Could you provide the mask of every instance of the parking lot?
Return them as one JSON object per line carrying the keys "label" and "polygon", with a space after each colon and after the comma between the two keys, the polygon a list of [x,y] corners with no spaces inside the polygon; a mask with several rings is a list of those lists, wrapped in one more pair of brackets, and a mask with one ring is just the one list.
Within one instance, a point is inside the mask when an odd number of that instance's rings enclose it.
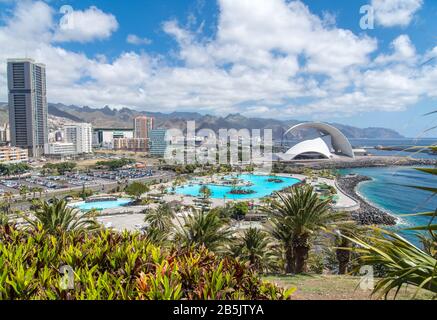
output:
{"label": "parking lot", "polygon": [[[125,183],[137,180],[145,181],[164,178],[169,173],[163,172],[156,172],[146,168],[144,169],[122,169],[114,171],[92,171],[85,173],[67,173],[61,176],[42,176],[37,172],[33,172],[29,175],[20,179],[6,179],[0,180],[0,196],[5,194],[6,192],[18,195],[22,187],[26,187],[29,194],[35,193],[43,195],[47,197],[53,193],[65,192],[69,190],[77,190],[84,187],[98,191],[109,191],[120,183]],[[40,191],[35,192],[36,189]]]}

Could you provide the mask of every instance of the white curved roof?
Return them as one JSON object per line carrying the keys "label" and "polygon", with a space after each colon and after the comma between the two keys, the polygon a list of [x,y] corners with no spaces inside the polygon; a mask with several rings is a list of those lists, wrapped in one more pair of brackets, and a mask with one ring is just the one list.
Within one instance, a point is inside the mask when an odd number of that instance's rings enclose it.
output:
{"label": "white curved roof", "polygon": [[302,154],[309,153],[317,153],[322,155],[329,159],[333,156],[330,151],[328,146],[322,138],[317,138],[312,140],[306,140],[294,146],[286,152],[287,157],[293,159]]}
{"label": "white curved roof", "polygon": [[[341,131],[334,127],[330,125],[324,123],[316,122],[310,122],[308,123],[302,123],[292,127],[284,134],[293,133],[303,129],[314,129],[323,134],[331,136],[331,143],[335,154],[340,154],[349,157],[354,158],[354,153],[352,147],[350,143],[346,137]],[[318,141],[317,143],[319,148],[323,148]],[[322,140],[325,146],[329,149],[323,139],[319,139]],[[318,140],[317,138],[313,140]],[[311,141],[310,139],[306,141]],[[316,143],[315,141],[311,143]],[[299,145],[299,144],[294,147]]]}

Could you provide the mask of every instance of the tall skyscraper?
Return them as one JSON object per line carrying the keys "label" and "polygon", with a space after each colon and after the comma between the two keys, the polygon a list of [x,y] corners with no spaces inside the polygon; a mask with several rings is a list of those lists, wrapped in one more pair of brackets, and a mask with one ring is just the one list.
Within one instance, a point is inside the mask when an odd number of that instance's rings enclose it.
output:
{"label": "tall skyscraper", "polygon": [[148,139],[149,137],[149,133],[154,127],[154,118],[152,117],[140,116],[134,118],[134,138],[144,139]]}
{"label": "tall skyscraper", "polygon": [[8,82],[9,118],[10,126],[11,142],[12,146],[28,149],[29,156],[34,157],[40,157],[44,152],[44,145],[48,143],[47,107],[46,88],[46,78],[45,65],[36,63],[31,59],[12,59],[7,62]]}

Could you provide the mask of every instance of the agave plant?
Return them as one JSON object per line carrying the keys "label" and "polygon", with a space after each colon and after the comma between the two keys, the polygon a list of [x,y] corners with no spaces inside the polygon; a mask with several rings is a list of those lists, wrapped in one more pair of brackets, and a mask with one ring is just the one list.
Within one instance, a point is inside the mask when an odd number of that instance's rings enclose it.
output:
{"label": "agave plant", "polygon": [[92,231],[97,229],[100,227],[95,218],[97,213],[94,211],[89,211],[84,213],[77,209],[67,206],[67,202],[65,200],[53,199],[51,204],[45,201],[41,201],[31,216],[31,217],[23,215],[24,218],[32,228],[37,229],[41,227],[49,233],[52,234],[58,234],[67,231]]}

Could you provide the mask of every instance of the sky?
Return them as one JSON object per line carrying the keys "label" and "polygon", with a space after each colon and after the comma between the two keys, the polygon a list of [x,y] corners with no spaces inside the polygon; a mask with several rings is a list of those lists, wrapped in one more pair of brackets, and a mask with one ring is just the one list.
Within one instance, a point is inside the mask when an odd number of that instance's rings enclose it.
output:
{"label": "sky", "polygon": [[96,107],[110,106],[116,108],[126,107],[156,112],[191,111],[222,116],[232,113],[240,113],[246,116],[335,122],[361,127],[388,127],[410,137],[437,136],[437,132],[423,132],[437,123],[437,117],[422,115],[437,109],[437,0],[184,0],[145,1],[141,0],[63,0],[38,1],[32,0],[0,0],[0,66],[0,101],[7,101],[6,59],[29,57],[47,65],[48,98],[50,102]]}

